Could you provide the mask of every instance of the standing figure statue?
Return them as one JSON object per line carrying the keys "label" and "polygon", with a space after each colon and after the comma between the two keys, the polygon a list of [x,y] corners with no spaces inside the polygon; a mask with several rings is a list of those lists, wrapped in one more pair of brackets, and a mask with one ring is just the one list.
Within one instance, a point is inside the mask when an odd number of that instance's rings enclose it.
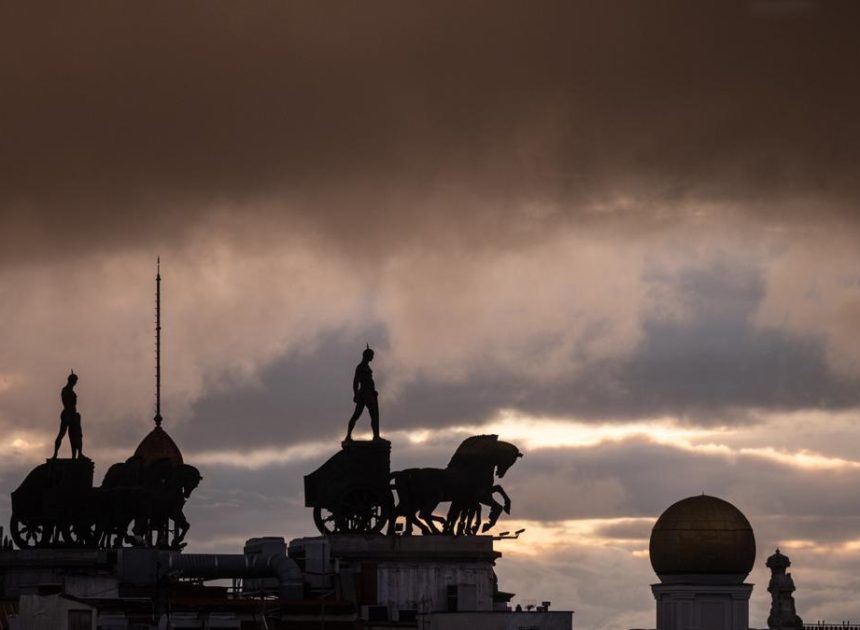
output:
{"label": "standing figure statue", "polygon": [[72,459],[83,458],[82,447],[82,440],[81,417],[76,408],[77,398],[74,388],[78,381],[78,377],[72,370],[66,384],[61,391],[61,397],[63,408],[60,418],[60,429],[55,444],[53,458],[56,459],[64,436],[68,430],[72,454]]}
{"label": "standing figure statue", "polygon": [[370,416],[374,440],[380,439],[379,424],[378,396],[372,376],[372,371],[369,364],[374,359],[374,352],[368,345],[362,354],[362,361],[356,366],[353,384],[354,400],[356,404],[354,412],[349,421],[346,442],[352,441],[352,432],[358,419],[366,407]]}
{"label": "standing figure statue", "polygon": [[766,560],[766,566],[771,569],[771,577],[768,587],[772,597],[772,603],[767,627],[772,630],[801,630],[804,626],[802,619],[797,615],[793,593],[796,589],[791,574],[786,572],[787,568],[791,565],[790,559],[778,550]]}

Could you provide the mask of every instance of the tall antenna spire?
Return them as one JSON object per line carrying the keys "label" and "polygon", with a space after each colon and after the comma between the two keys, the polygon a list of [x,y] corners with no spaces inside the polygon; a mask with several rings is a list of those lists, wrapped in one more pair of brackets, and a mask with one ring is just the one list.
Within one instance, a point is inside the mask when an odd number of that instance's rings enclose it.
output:
{"label": "tall antenna spire", "polygon": [[160,350],[161,334],[160,312],[161,292],[160,259],[160,255],[157,259],[156,292],[156,413],[154,420],[157,427],[161,427],[162,417],[160,411],[160,396],[161,374]]}

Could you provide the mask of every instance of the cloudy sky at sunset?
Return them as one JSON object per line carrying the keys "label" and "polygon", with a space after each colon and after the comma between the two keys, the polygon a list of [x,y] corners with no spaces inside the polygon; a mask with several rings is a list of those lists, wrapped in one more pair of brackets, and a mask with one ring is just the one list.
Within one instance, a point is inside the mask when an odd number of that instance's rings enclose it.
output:
{"label": "cloudy sky at sunset", "polygon": [[[500,543],[499,584],[524,603],[545,600],[575,611],[576,627],[591,630],[654,626],[647,542],[655,518],[673,501],[703,492],[730,500],[749,517],[759,544],[750,624],[764,627],[769,605],[764,559],[778,546],[792,558],[799,614],[806,620],[860,620],[860,83],[857,3],[769,0],[726,2],[237,2],[4,4],[0,15],[0,494],[13,490],[30,468],[51,454],[65,376],[74,367],[85,443],[99,479],[111,463],[127,458],[152,425],[154,396],[153,313],[155,258],[162,256],[165,427],[205,479],[189,503],[191,550],[236,552],[251,535],[304,536],[316,531],[303,501],[302,478],[337,449],[352,408],[351,375],[366,342],[373,346],[383,434],[393,442],[392,467],[443,466],[465,435],[493,431],[526,453],[503,480],[514,506],[502,528],[526,527],[521,540]],[[8,523],[9,501],[1,501],[0,520]]]}

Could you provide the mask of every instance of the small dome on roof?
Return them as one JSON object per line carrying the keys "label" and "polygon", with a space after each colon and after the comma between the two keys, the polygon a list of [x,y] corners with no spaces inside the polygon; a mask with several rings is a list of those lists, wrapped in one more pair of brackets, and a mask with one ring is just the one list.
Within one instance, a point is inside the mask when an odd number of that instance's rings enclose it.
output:
{"label": "small dome on roof", "polygon": [[180,450],[172,439],[160,426],[156,426],[141,442],[134,453],[134,457],[138,457],[146,461],[153,461],[167,459],[174,463],[179,464],[183,464],[183,458]]}
{"label": "small dome on roof", "polygon": [[652,531],[649,550],[652,567],[663,582],[674,581],[672,576],[687,575],[711,576],[710,581],[719,576],[728,583],[741,583],[752,569],[755,561],[756,549],[753,529],[743,513],[730,503],[715,497],[702,495],[688,498],[673,504],[659,517]]}

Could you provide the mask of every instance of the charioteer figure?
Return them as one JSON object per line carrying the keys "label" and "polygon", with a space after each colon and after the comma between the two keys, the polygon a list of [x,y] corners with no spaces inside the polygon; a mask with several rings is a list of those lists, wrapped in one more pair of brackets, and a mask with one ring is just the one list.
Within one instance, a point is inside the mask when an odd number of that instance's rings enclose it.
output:
{"label": "charioteer figure", "polygon": [[352,432],[358,419],[366,407],[370,416],[374,441],[380,439],[379,422],[378,393],[375,389],[370,363],[374,357],[374,352],[368,345],[362,354],[362,360],[356,367],[353,383],[354,401],[356,405],[354,412],[349,421],[346,442],[352,441]]}
{"label": "charioteer figure", "polygon": [[73,459],[83,458],[82,447],[82,438],[81,417],[76,408],[77,398],[74,388],[78,381],[78,377],[72,370],[67,380],[67,384],[61,389],[61,397],[63,408],[60,418],[60,429],[55,444],[53,458],[56,459],[64,436],[68,430]]}

